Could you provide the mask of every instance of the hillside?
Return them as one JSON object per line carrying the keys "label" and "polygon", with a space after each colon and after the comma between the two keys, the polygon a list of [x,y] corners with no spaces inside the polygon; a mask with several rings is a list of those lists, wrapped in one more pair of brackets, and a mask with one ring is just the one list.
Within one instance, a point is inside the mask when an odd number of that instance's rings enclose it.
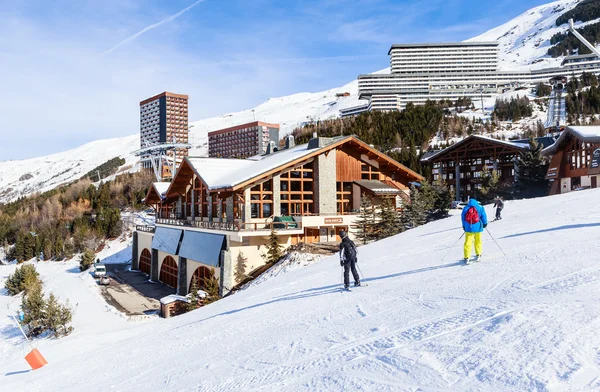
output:
{"label": "hillside", "polygon": [[[484,261],[468,266],[460,265],[461,245],[456,245],[445,259],[441,259],[461,234],[457,215],[360,248],[359,263],[369,285],[346,293],[339,292],[340,270],[336,256],[325,258],[307,267],[284,273],[214,304],[177,318],[127,322],[103,303],[88,274],[72,273],[73,263],[39,264],[46,285],[63,298],[77,304],[74,317],[75,332],[68,338],[35,342],[51,364],[32,373],[22,359],[25,350],[22,338],[6,316],[8,297],[0,295],[0,366],[6,374],[1,385],[7,390],[54,391],[104,390],[227,391],[252,390],[270,391],[359,390],[395,391],[434,390],[472,391],[487,390],[517,391],[530,390],[598,390],[600,386],[600,270],[596,256],[600,250],[600,206],[593,201],[600,197],[600,189],[550,197],[506,203],[504,219],[488,226],[507,256],[503,255],[488,234],[484,234]],[[0,281],[13,269],[0,266]]]}
{"label": "hillside", "polygon": [[[47,190],[74,179],[104,162],[117,156],[126,158],[128,165],[137,161],[131,153],[139,147],[139,136],[133,135],[118,139],[100,140],[66,152],[28,160],[0,162],[0,202],[6,202],[37,191]],[[360,104],[357,95],[358,82],[354,80],[343,86],[316,93],[302,93],[271,99],[253,109],[223,115],[190,123],[190,141],[193,146],[192,155],[205,155],[207,150],[207,135],[209,131],[255,120],[281,123],[283,135],[306,122],[337,117],[340,109]],[[577,6],[578,0],[560,0],[527,11],[518,17],[471,40],[498,40],[500,44],[501,68],[526,68],[558,65],[563,57],[552,58],[547,55],[551,37],[556,33],[566,31],[566,24],[556,27],[556,18]],[[350,97],[336,98],[338,92],[350,92]],[[596,19],[584,23],[578,22],[577,27],[597,22]],[[378,72],[390,72],[386,69]]]}
{"label": "hillside", "polygon": [[[473,38],[467,41],[500,41],[500,67],[504,69],[527,68],[542,68],[558,66],[563,61],[564,56],[553,58],[547,55],[548,50],[551,46],[550,40],[556,33],[564,33],[568,31],[568,24],[566,23],[556,26],[556,21],[560,16],[576,7],[580,0],[560,0],[530,9],[512,20],[485,33]],[[598,22],[600,18],[584,22],[576,22],[574,27],[578,28]]]}

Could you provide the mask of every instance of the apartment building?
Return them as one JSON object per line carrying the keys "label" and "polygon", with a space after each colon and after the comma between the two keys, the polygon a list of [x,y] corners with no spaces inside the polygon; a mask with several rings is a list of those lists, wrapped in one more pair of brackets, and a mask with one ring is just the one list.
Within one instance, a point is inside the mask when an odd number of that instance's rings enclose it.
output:
{"label": "apartment building", "polygon": [[214,131],[208,133],[209,151],[209,157],[234,158],[245,158],[256,155],[264,154],[272,141],[276,147],[279,142],[279,124],[271,124],[258,121],[254,122],[248,123]]}
{"label": "apartment building", "polygon": [[261,255],[265,253],[271,229],[277,234],[280,244],[285,247],[302,242],[306,243],[340,241],[339,232],[344,229],[352,238],[362,196],[370,197],[374,205],[378,206],[384,197],[395,198],[398,207],[409,198],[409,186],[411,182],[424,180],[421,176],[353,136],[330,138],[313,137],[307,144],[295,146],[292,136],[287,136],[285,148],[248,159],[186,157],[167,189],[164,183],[154,184],[144,202],[156,210],[156,225],[138,227],[135,233],[132,255],[132,268],[147,272],[153,281],[161,281],[177,289],[180,296],[188,293],[192,279],[198,279],[198,285],[202,288],[202,278],[213,272],[218,279],[223,294],[236,285],[233,270],[239,255],[247,259],[246,274],[265,264]]}
{"label": "apartment building", "polygon": [[[163,92],[140,102],[140,140],[141,148],[146,148],[161,144],[172,143],[188,143],[188,96],[184,95],[167,92]],[[178,148],[166,152],[167,158],[172,160],[175,155],[177,161],[180,163],[187,154],[187,148]],[[151,168],[150,155],[146,154],[141,156],[142,167]]]}
{"label": "apartment building", "polygon": [[390,74],[367,74],[358,76],[359,90],[359,98],[366,100],[370,103],[357,107],[340,110],[341,117],[359,114],[360,112],[372,110],[403,110],[408,103],[423,104],[429,100],[449,100],[454,101],[460,98],[468,97],[478,102],[482,99],[493,98],[512,86],[523,84],[547,83],[551,78],[558,76],[579,76],[584,72],[600,74],[600,60],[596,55],[568,56],[559,67],[530,70],[504,70],[498,68],[498,42],[460,42],[456,43],[404,44],[392,45],[388,53],[390,57]]}

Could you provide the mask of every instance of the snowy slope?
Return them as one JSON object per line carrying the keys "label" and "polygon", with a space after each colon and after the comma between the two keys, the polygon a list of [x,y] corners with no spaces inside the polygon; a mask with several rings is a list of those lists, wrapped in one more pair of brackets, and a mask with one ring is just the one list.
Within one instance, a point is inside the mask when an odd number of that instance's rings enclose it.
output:
{"label": "snowy slope", "polygon": [[98,140],[68,151],[32,159],[0,162],[0,202],[6,202],[31,193],[47,191],[65,183],[78,179],[98,166],[115,157],[125,158],[126,162],[124,166],[128,166],[133,164],[137,161],[132,152],[139,148],[139,134],[126,137],[110,139]]}
{"label": "snowy slope", "polygon": [[[557,33],[565,33],[568,29],[568,23],[557,27],[555,22],[559,16],[575,7],[581,0],[560,0],[540,6],[531,9],[510,21],[468,41],[500,41],[500,67],[504,69],[517,69],[521,68],[532,69],[559,66],[564,57],[552,58],[546,54],[550,46],[550,38]],[[600,21],[597,19],[583,23],[579,22],[574,25],[577,28]]]}
{"label": "snowy slope", "polygon": [[[35,342],[51,364],[34,372],[26,372],[23,341],[6,316],[7,296],[0,296],[0,365],[3,375],[1,390],[54,391],[101,391],[131,391],[150,390],[173,391],[453,391],[600,390],[600,266],[596,260],[600,249],[600,189],[551,197],[506,203],[503,220],[490,224],[489,229],[507,255],[502,254],[488,234],[484,234],[484,261],[468,266],[460,265],[461,245],[454,246],[444,261],[442,257],[461,234],[457,215],[360,248],[359,264],[370,286],[340,293],[340,268],[336,256],[325,258],[307,267],[284,273],[204,308],[169,320],[154,319],[136,323],[128,322],[100,306],[86,275],[64,272],[63,264],[46,264],[39,266],[47,286],[56,290],[61,297],[80,301],[74,322],[75,334],[64,339]],[[0,267],[0,279],[15,267]]]}

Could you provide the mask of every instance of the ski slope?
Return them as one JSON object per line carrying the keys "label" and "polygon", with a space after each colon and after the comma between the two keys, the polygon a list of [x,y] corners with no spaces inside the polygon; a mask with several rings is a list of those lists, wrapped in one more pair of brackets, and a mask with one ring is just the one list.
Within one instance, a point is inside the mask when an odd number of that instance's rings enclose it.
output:
{"label": "ski slope", "polygon": [[[31,373],[22,358],[26,350],[16,328],[8,323],[6,295],[0,296],[0,391],[248,391],[539,391],[554,390],[585,391],[600,390],[600,266],[597,259],[600,248],[600,190],[589,190],[546,198],[506,202],[502,221],[491,223],[488,228],[505,252],[505,256],[484,232],[484,261],[466,267],[458,262],[462,255],[460,244],[454,247],[443,261],[442,257],[462,234],[457,215],[360,248],[359,264],[370,286],[340,293],[340,269],[336,255],[276,276],[214,304],[175,318],[128,321],[104,305],[88,276],[71,270],[72,265],[61,263],[39,264],[46,286],[76,304],[73,335],[63,339],[35,341],[50,365]],[[15,267],[0,267],[0,281]]]}
{"label": "ski slope", "polygon": [[[568,23],[556,27],[556,21],[560,15],[576,7],[580,0],[559,0],[535,7],[523,13],[517,17],[468,41],[499,41],[500,61],[499,65],[501,69],[533,69],[555,67],[560,65],[564,57],[553,58],[547,55],[547,51],[551,47],[550,40],[556,33],[564,33],[568,31]],[[596,19],[584,23],[580,22],[575,22],[575,28],[580,28],[589,24],[597,23],[600,19]]]}

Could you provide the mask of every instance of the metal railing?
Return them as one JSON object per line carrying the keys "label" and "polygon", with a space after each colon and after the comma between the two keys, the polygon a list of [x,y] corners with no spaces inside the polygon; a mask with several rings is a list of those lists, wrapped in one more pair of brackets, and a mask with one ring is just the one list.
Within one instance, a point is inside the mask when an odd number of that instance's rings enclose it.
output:
{"label": "metal railing", "polygon": [[232,231],[271,231],[273,228],[275,231],[290,230],[301,230],[302,226],[301,222],[232,222],[206,221],[196,221],[180,219],[166,218],[157,218],[155,223],[168,225],[188,227],[194,227],[203,229]]}

